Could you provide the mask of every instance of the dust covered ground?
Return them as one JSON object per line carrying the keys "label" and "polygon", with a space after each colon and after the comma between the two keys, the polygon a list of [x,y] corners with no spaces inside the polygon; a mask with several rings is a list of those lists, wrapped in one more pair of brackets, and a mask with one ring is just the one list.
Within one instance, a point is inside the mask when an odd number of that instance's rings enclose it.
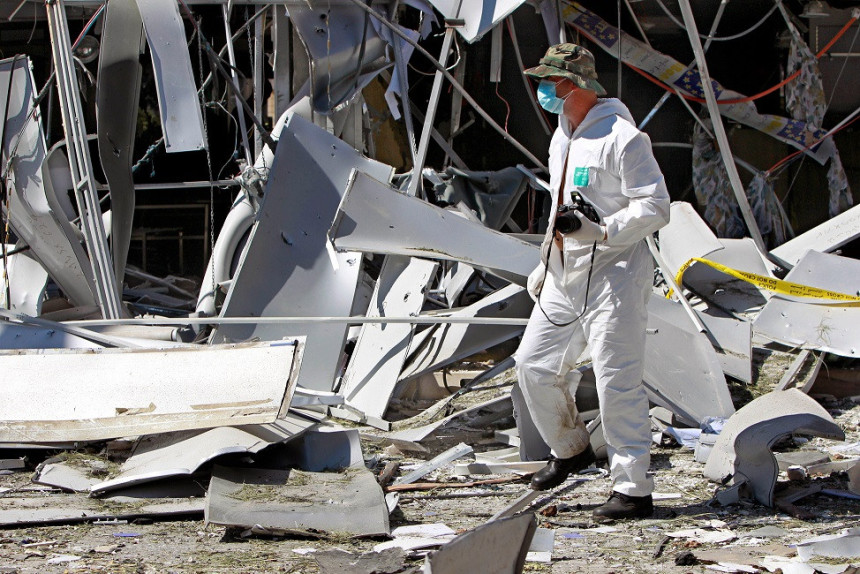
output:
{"label": "dust covered ground", "polygon": [[[793,544],[817,535],[834,534],[860,523],[860,501],[819,492],[795,502],[794,508],[774,509],[747,503],[724,507],[711,503],[716,487],[701,476],[703,465],[694,461],[693,451],[666,441],[652,449],[652,470],[655,476],[657,509],[654,518],[597,525],[591,519],[591,509],[605,501],[610,489],[609,479],[600,474],[578,475],[588,481],[571,481],[534,501],[528,509],[537,513],[539,527],[555,530],[555,542],[550,563],[526,562],[525,572],[567,573],[580,572],[710,572],[714,561],[756,565],[763,556],[794,556]],[[337,549],[358,555],[370,552],[383,539],[356,539],[340,534],[320,533],[314,536],[267,537],[249,536],[204,523],[201,515],[183,520],[91,523],[0,529],[0,573],[109,572],[121,573],[368,572],[419,572],[424,559],[397,555],[386,564],[345,566],[335,570],[324,558]],[[479,526],[526,491],[528,478],[511,475],[452,476],[453,465],[448,465],[422,479],[442,483],[508,477],[511,482],[468,488],[445,488],[401,493],[398,508],[391,514],[391,526],[442,523],[461,533]],[[363,441],[364,454],[378,472],[390,460],[399,460],[402,466],[420,462],[462,441],[479,451],[503,448],[493,437],[496,428],[510,428],[512,420],[497,420],[490,426],[480,427],[481,415],[453,421],[422,443],[430,451],[419,456]],[[759,374],[753,387],[732,386],[739,404],[767,391],[792,360],[790,353],[759,353]],[[820,401],[846,433],[845,444],[860,443],[860,406],[852,398],[836,399],[821,397]],[[32,473],[31,469],[0,475],[0,509],[8,495],[41,497],[48,506],[54,493],[27,491]],[[777,488],[811,486],[845,491],[848,479],[845,472],[836,472],[789,482],[782,473]],[[825,450],[843,443],[816,438],[800,438],[778,444],[780,450]],[[487,394],[506,392],[505,388],[465,395],[464,401],[487,399]],[[510,371],[494,380],[494,387],[511,379]],[[676,538],[669,534],[697,529]],[[830,559],[831,564],[851,563]],[[779,528],[762,531],[766,525]]]}

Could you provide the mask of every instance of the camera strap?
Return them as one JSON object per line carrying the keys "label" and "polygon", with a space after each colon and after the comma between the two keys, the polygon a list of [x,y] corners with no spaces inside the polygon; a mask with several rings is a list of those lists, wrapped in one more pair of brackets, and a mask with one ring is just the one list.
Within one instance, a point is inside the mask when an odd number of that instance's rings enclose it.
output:
{"label": "camera strap", "polygon": [[[559,327],[565,327],[570,325],[579,320],[585,313],[587,309],[588,297],[590,290],[590,283],[596,251],[597,240],[592,244],[592,249],[587,278],[586,287],[582,310],[579,315],[570,321],[565,323],[557,323],[551,319],[543,308],[540,302],[540,297],[542,293],[543,287],[549,279],[549,258],[551,254],[552,242],[548,243],[549,250],[547,254],[544,272],[544,278],[536,298],[536,303],[546,319],[553,325]],[[561,254],[563,261],[563,251]]]}

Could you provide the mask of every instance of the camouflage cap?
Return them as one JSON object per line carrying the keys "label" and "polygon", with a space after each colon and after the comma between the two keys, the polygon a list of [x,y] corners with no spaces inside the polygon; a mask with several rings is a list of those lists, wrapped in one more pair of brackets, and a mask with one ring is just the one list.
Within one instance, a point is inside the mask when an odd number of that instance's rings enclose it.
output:
{"label": "camouflage cap", "polygon": [[561,77],[569,79],[581,88],[593,90],[599,95],[605,95],[606,91],[597,81],[597,74],[595,70],[594,57],[590,51],[578,45],[570,43],[562,43],[550,47],[544,57],[540,59],[538,66],[524,70],[525,74],[536,78]]}

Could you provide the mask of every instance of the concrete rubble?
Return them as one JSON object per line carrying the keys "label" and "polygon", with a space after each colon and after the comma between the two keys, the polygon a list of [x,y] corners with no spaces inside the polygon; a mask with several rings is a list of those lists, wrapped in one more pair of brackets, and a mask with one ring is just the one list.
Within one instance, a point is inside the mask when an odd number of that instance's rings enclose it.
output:
{"label": "concrete rubble", "polygon": [[[737,8],[724,0],[608,3],[565,0],[293,0],[269,4],[248,0],[25,0],[0,4],[0,246],[0,572],[143,571],[428,572],[687,572],[692,565],[724,572],[856,572],[860,565],[856,519],[860,495],[860,288],[860,212],[850,192],[858,183],[857,118],[859,2],[757,1]],[[598,526],[589,515],[607,492],[606,451],[589,351],[578,359],[583,378],[575,397],[600,461],[552,492],[531,491],[526,483],[549,453],[523,406],[512,359],[533,306],[525,281],[536,265],[549,211],[545,154],[552,128],[521,71],[558,40],[580,42],[595,53],[602,83],[626,103],[650,137],[673,198],[670,224],[648,239],[656,269],[649,309],[644,382],[651,403],[656,514],[653,519]],[[734,40],[757,68],[734,53],[723,48]]]}

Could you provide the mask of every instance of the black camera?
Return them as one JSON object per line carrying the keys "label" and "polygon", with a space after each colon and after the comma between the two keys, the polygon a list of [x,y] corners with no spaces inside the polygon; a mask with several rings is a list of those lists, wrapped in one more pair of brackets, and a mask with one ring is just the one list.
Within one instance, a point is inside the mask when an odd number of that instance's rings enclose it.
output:
{"label": "black camera", "polygon": [[599,224],[600,217],[595,208],[588,202],[577,192],[572,192],[571,197],[571,203],[559,206],[555,221],[555,230],[563,234],[567,234],[577,230],[581,227],[581,223],[573,211],[578,211],[591,221]]}

